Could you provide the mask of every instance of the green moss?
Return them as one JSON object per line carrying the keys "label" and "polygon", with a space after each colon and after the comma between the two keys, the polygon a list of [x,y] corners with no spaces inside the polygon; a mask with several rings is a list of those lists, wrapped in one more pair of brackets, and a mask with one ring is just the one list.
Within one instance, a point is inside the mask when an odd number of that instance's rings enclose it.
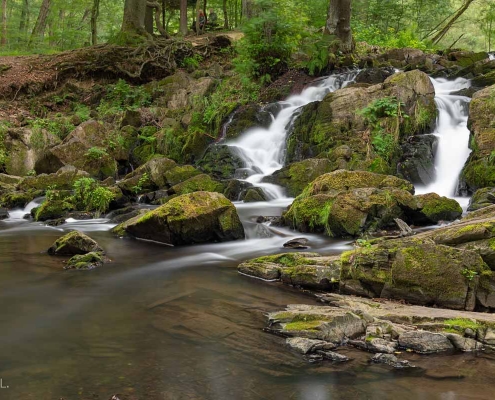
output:
{"label": "green moss", "polygon": [[299,321],[297,322],[292,322],[288,323],[284,326],[284,330],[287,331],[312,331],[317,330],[321,326],[323,322],[321,321],[309,321],[307,322]]}
{"label": "green moss", "polygon": [[462,330],[463,333],[465,329],[471,329],[474,331],[481,327],[481,324],[474,320],[463,318],[457,318],[453,319],[449,319],[442,322],[449,327],[451,329]]}
{"label": "green moss", "polygon": [[76,255],[69,259],[66,265],[66,269],[90,269],[98,267],[103,264],[104,257],[102,253],[96,252],[92,252],[82,255]]}
{"label": "green moss", "polygon": [[173,186],[171,190],[174,194],[181,195],[201,191],[222,193],[225,189],[224,185],[219,182],[215,181],[207,175],[201,174],[202,175],[197,175],[185,181]]}
{"label": "green moss", "polygon": [[66,212],[74,209],[74,205],[70,201],[66,200],[55,200],[51,201],[46,201],[39,207],[36,210],[34,217],[36,221],[43,221],[60,218],[64,216]]}
{"label": "green moss", "polygon": [[184,166],[177,166],[165,172],[166,181],[172,186],[178,184],[187,180],[191,178],[201,174],[201,172],[189,164]]}
{"label": "green moss", "polygon": [[267,256],[260,257],[252,260],[249,262],[256,263],[270,263],[281,264],[285,267],[294,267],[302,265],[315,265],[317,261],[307,259],[313,257],[317,257],[320,255],[316,253],[307,253],[303,252],[301,253],[290,253]]}

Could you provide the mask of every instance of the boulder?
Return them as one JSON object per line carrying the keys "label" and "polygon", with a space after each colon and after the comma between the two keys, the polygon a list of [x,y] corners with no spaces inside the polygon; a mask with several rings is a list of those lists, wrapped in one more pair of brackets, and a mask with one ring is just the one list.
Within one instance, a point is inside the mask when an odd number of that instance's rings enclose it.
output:
{"label": "boulder", "polygon": [[283,245],[284,248],[299,249],[307,249],[309,246],[309,240],[305,238],[296,238],[290,240]]}
{"label": "boulder", "polygon": [[46,200],[37,208],[33,209],[34,213],[34,217],[35,221],[46,221],[60,219],[66,216],[68,212],[74,209],[74,205],[70,201],[64,200]]}
{"label": "boulder", "polygon": [[318,350],[324,349],[328,347],[333,348],[335,347],[325,341],[320,340],[316,340],[305,338],[296,337],[292,338],[286,338],[286,344],[291,348],[302,354],[314,353]]}
{"label": "boulder", "polygon": [[333,171],[337,168],[336,163],[332,163],[329,159],[322,158],[320,159],[309,159],[291,164],[274,173],[271,177],[265,178],[264,181],[276,184],[282,186],[287,189],[287,194],[292,197],[299,196],[306,186],[320,176]]}
{"label": "boulder", "polygon": [[470,200],[469,205],[467,211],[475,211],[495,204],[495,187],[487,187],[478,190],[474,193]]}
{"label": "boulder", "polygon": [[197,175],[171,187],[169,190],[169,194],[174,195],[181,195],[190,193],[203,191],[206,192],[215,192],[222,193],[225,189],[224,185],[221,183],[212,179],[209,175],[201,174],[202,175]]}
{"label": "boulder", "polygon": [[[106,150],[108,146],[108,137],[109,133],[104,125],[94,120],[90,120],[81,124],[58,145],[48,151],[64,165],[72,165],[88,172],[91,176],[102,179],[111,176],[115,176],[117,169],[117,164],[115,160]],[[101,149],[97,152],[91,152],[95,149]]]}
{"label": "boulder", "polygon": [[208,148],[205,154],[197,164],[202,171],[218,179],[229,179],[233,178],[237,170],[246,166],[239,154],[239,150],[235,146],[219,145],[213,145]]}
{"label": "boulder", "polygon": [[18,184],[18,188],[23,191],[36,190],[46,191],[49,188],[60,190],[72,190],[75,182],[81,178],[89,177],[88,173],[73,166],[66,166],[59,169],[55,174],[42,174],[33,177],[31,176],[26,177]]}
{"label": "boulder", "polygon": [[399,338],[399,346],[408,350],[423,354],[428,354],[441,352],[454,350],[454,347],[449,339],[445,335],[438,333],[432,333],[432,332],[417,330],[419,331],[409,331],[402,334]]}
{"label": "boulder", "polygon": [[[429,131],[436,119],[437,111],[434,99],[434,88],[428,76],[423,72],[416,70],[408,72],[397,73],[387,78],[384,83],[365,87],[353,86],[338,90],[329,94],[320,102],[315,102],[302,107],[300,114],[294,122],[287,141],[287,153],[286,162],[291,163],[325,154],[342,145],[348,146],[352,150],[353,160],[347,164],[346,168],[356,170],[371,170],[378,172],[391,173],[395,168],[395,160],[385,160],[373,151],[370,158],[370,151],[371,143],[369,130],[365,118],[360,111],[364,109],[378,99],[389,98],[395,98],[404,104],[403,110],[410,118],[399,125],[399,141],[413,135]],[[383,124],[393,125],[397,121],[388,120],[384,117]]]}
{"label": "boulder", "polygon": [[73,231],[56,240],[52,246],[48,250],[48,254],[53,255],[61,255],[68,256],[81,255],[94,252],[101,253],[103,252],[102,248],[98,244],[98,243],[83,233],[78,231]]}
{"label": "boulder", "polygon": [[75,255],[68,260],[64,269],[90,270],[99,267],[103,265],[106,260],[104,255],[100,252],[90,252],[88,253]]}
{"label": "boulder", "polygon": [[432,135],[418,135],[409,137],[407,141],[402,146],[402,155],[397,167],[397,172],[412,183],[426,186],[433,181],[435,177],[434,160],[435,153],[438,140],[436,136]]}
{"label": "boulder", "polygon": [[244,239],[244,230],[233,204],[221,194],[201,191],[175,197],[162,206],[130,221],[124,229],[130,235],[140,239],[144,239],[172,245],[181,245],[210,242],[221,242]]}
{"label": "boulder", "polygon": [[10,216],[7,209],[5,208],[0,208],[0,220],[3,220],[9,218]]}
{"label": "boulder", "polygon": [[458,65],[462,67],[468,67],[474,64],[479,61],[488,60],[488,52],[460,51],[456,51],[448,53],[448,60],[453,61]]}
{"label": "boulder", "polygon": [[457,201],[449,198],[440,196],[435,193],[428,193],[430,194],[419,195],[415,196],[417,207],[417,213],[419,213],[418,217],[412,219],[416,225],[422,225],[432,223],[437,223],[441,221],[453,221],[461,217],[463,212],[462,208]]}
{"label": "boulder", "polygon": [[407,360],[399,360],[395,355],[391,354],[377,353],[371,358],[371,362],[378,364],[383,364],[388,365],[396,369],[408,368],[415,367]]}
{"label": "boulder", "polygon": [[495,186],[495,165],[492,161],[493,155],[493,149],[495,149],[495,129],[493,126],[493,116],[495,113],[495,102],[492,100],[495,92],[495,85],[486,88],[475,93],[469,107],[469,112],[470,116],[468,122],[471,134],[470,148],[473,150],[468,159],[461,174],[460,181],[460,188],[472,193],[481,188],[491,187]]}
{"label": "boulder", "polygon": [[377,84],[383,83],[387,78],[391,76],[395,73],[395,69],[390,67],[386,67],[384,68],[367,68],[360,71],[356,77],[355,80],[356,83]]}
{"label": "boulder", "polygon": [[260,202],[267,201],[267,197],[265,193],[262,188],[256,187],[248,187],[245,192],[241,194],[240,199],[246,203],[255,202]]}
{"label": "boulder", "polygon": [[0,206],[4,207],[8,209],[20,208],[24,208],[27,204],[36,198],[42,196],[43,191],[39,190],[30,190],[26,192],[22,191],[16,191],[8,192],[0,197]]}

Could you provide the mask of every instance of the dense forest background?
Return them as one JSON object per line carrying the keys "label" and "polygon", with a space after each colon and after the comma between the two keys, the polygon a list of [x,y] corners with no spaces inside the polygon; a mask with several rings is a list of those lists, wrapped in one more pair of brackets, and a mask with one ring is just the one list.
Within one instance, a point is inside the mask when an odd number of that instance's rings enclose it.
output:
{"label": "dense forest background", "polygon": [[[487,0],[355,0],[352,2],[353,12],[352,23],[356,42],[365,41],[370,44],[388,47],[416,47],[425,50],[435,45],[445,48],[453,46],[476,50],[493,50],[495,39],[495,2]],[[124,5],[122,0],[1,0],[1,53],[6,54],[39,53],[56,52],[116,40],[122,24]],[[264,0],[265,6],[269,6],[276,15],[278,29],[297,33],[291,37],[300,46],[304,46],[305,41],[311,43],[325,24],[329,0]],[[198,5],[208,14],[211,7],[218,14],[218,29],[236,29],[246,22],[245,9],[247,0],[208,0]],[[161,21],[169,35],[179,35],[180,0],[159,0],[161,8]],[[434,40],[439,29],[453,15],[467,5],[466,10],[441,40]],[[196,0],[188,0],[188,27],[191,28],[198,6]]]}

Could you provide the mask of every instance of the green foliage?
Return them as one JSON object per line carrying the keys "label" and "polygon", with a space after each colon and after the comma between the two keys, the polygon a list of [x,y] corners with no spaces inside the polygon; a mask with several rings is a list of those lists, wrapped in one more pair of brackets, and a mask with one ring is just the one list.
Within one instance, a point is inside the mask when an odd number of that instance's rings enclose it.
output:
{"label": "green foliage", "polygon": [[157,128],[152,126],[146,126],[141,129],[141,134],[137,137],[141,140],[146,144],[150,145],[150,156],[154,155],[156,151],[156,147],[157,137],[155,136],[157,132]]}
{"label": "green foliage", "polygon": [[2,171],[7,163],[8,161],[8,157],[7,150],[5,144],[7,134],[9,126],[10,125],[6,122],[1,121],[3,122],[0,122],[0,171]]}
{"label": "green foliage", "polygon": [[[41,118],[30,121],[30,125],[32,129],[34,135],[42,135],[42,131],[45,130],[50,133],[56,136],[62,140],[71,132],[76,128],[68,119],[58,117],[60,118],[48,119],[50,118]],[[41,140],[39,136],[37,140],[35,137],[35,142],[37,145],[41,145]]]}
{"label": "green foliage", "polygon": [[329,51],[332,39],[327,36],[319,37],[312,34],[305,43],[304,52],[310,56],[309,60],[303,63],[304,67],[308,69],[310,75],[314,76],[320,73],[328,66],[330,59],[331,54]]}
{"label": "green foliage", "polygon": [[248,20],[243,29],[245,36],[239,43],[237,47],[239,56],[235,60],[237,70],[243,74],[257,79],[262,83],[268,83],[286,71],[289,65],[291,55],[299,46],[305,27],[306,18],[291,1],[277,0],[255,0],[253,6],[256,10],[256,16]]}
{"label": "green foliage", "polygon": [[468,281],[472,281],[478,274],[478,272],[473,270],[467,269],[469,268],[465,268],[461,271],[462,274]]}
{"label": "green foliage", "polygon": [[112,200],[114,200],[115,196],[113,192],[107,188],[100,186],[98,182],[91,178],[81,178],[74,183],[74,201],[78,209],[86,211],[96,211],[98,214],[106,212]]}
{"label": "green foliage", "polygon": [[142,192],[144,187],[151,182],[150,178],[148,173],[144,173],[140,178],[137,184],[138,185],[136,185],[132,187],[132,191],[136,194],[138,194]]}
{"label": "green foliage", "polygon": [[89,107],[85,105],[81,104],[75,104],[73,111],[75,115],[81,119],[81,122],[84,122],[90,119],[90,113],[91,111]]}
{"label": "green foliage", "polygon": [[199,68],[200,64],[200,63],[203,59],[200,55],[196,54],[194,56],[190,57],[185,57],[180,65],[184,68],[189,72],[192,72]]}
{"label": "green foliage", "polygon": [[128,110],[135,110],[139,108],[149,106],[151,103],[151,94],[142,86],[134,87],[130,85],[125,81],[121,79],[114,85],[109,86],[107,94],[101,102],[97,109],[101,116],[113,115]]}
{"label": "green foliage", "polygon": [[103,157],[109,156],[108,155],[107,151],[103,148],[99,147],[93,147],[89,149],[86,151],[85,156],[87,159],[96,161],[101,159]]}

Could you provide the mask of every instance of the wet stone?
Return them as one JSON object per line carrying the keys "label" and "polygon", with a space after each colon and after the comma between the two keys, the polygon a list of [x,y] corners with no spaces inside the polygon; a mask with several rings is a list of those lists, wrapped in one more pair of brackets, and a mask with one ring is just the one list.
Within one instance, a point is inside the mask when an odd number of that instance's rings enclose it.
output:
{"label": "wet stone", "polygon": [[308,246],[309,240],[305,238],[296,238],[286,242],[283,246],[284,248],[301,249],[306,249],[310,246]]}
{"label": "wet stone", "polygon": [[396,356],[392,354],[388,354],[378,353],[379,354],[375,354],[371,359],[371,362],[378,364],[385,364],[397,369],[409,368],[413,368],[416,367],[409,362],[410,361],[404,360],[399,360]]}

